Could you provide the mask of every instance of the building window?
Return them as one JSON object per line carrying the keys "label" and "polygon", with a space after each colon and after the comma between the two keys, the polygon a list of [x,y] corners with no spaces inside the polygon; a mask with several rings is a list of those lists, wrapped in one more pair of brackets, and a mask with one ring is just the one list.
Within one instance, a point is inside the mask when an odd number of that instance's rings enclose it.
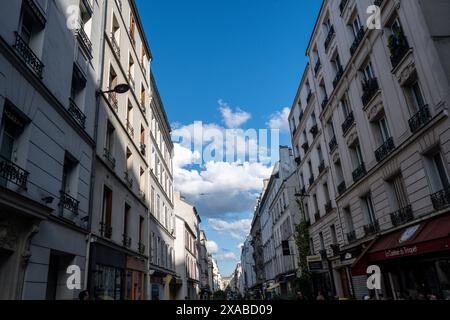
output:
{"label": "building window", "polygon": [[104,188],[103,201],[103,207],[101,225],[101,235],[106,238],[111,238],[112,236],[112,192],[109,188],[105,186]]}
{"label": "building window", "polygon": [[131,207],[127,204],[125,204],[124,213],[123,235],[123,244],[124,246],[129,248],[131,245],[131,239],[129,236],[131,233],[129,229],[130,222],[131,216]]}
{"label": "building window", "polygon": [[364,197],[363,198],[364,209],[366,217],[368,224],[375,224],[377,220],[376,217],[374,208],[372,198],[370,194],[369,194]]}
{"label": "building window", "polygon": [[431,153],[427,154],[425,158],[427,166],[427,170],[428,174],[431,184],[433,192],[437,192],[449,189],[450,185],[448,171],[447,167],[443,159],[442,153],[438,150]]}

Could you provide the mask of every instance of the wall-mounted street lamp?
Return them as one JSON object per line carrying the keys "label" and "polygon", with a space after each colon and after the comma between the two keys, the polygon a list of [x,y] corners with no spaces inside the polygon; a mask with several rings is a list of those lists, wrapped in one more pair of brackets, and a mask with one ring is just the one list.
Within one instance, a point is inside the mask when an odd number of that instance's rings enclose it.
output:
{"label": "wall-mounted street lamp", "polygon": [[111,90],[103,91],[99,91],[98,90],[97,95],[110,93],[114,92],[118,94],[123,94],[129,91],[130,90],[130,86],[129,85],[124,83],[125,84],[120,84],[116,86],[116,87]]}

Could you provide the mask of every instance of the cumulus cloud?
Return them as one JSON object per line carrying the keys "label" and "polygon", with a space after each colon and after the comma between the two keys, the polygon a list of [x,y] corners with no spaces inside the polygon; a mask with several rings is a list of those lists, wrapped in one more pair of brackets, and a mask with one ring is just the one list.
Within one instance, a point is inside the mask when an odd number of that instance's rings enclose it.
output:
{"label": "cumulus cloud", "polygon": [[221,261],[237,261],[239,260],[236,255],[235,253],[231,252],[227,252],[215,256],[216,260]]}
{"label": "cumulus cloud", "polygon": [[250,230],[252,219],[243,219],[231,221],[227,221],[220,219],[210,218],[208,222],[209,227],[217,232],[222,233],[226,233],[230,235],[234,240],[242,240],[246,237]]}
{"label": "cumulus cloud", "polygon": [[270,116],[270,118],[267,124],[271,129],[278,129],[283,132],[288,134],[289,130],[289,123],[288,121],[290,110],[288,107],[284,108],[280,111],[278,111]]}
{"label": "cumulus cloud", "polygon": [[218,244],[214,241],[210,240],[206,242],[206,247],[208,251],[208,253],[213,254],[213,255],[219,252],[219,248]]}
{"label": "cumulus cloud", "polygon": [[242,110],[239,108],[237,108],[233,111],[229,105],[225,102],[223,100],[219,100],[218,102],[220,107],[219,109],[222,115],[222,119],[225,124],[228,128],[238,128],[242,125],[249,121],[251,118],[251,114]]}

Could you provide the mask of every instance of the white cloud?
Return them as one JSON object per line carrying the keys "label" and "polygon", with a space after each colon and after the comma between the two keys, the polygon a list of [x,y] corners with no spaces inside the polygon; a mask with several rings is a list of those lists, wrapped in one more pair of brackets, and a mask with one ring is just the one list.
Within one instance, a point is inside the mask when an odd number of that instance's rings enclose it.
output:
{"label": "white cloud", "polygon": [[227,253],[220,254],[215,256],[216,260],[220,261],[224,261],[228,260],[237,261],[239,260],[236,255],[235,253],[231,252],[225,252]]}
{"label": "white cloud", "polygon": [[286,107],[287,108],[284,108],[280,111],[278,111],[270,116],[269,122],[266,124],[268,125],[270,129],[278,129],[283,132],[288,133],[289,131],[289,124],[288,120],[290,112],[290,109]]}
{"label": "white cloud", "polygon": [[240,109],[241,108],[236,108],[234,112],[229,105],[225,102],[221,100],[218,101],[220,107],[220,111],[222,115],[222,118],[225,124],[228,128],[238,128],[242,125],[249,121],[251,118],[251,114]]}
{"label": "white cloud", "polygon": [[241,251],[244,245],[244,243],[241,243],[237,245],[236,248]]}
{"label": "white cloud", "polygon": [[246,237],[250,230],[252,219],[243,219],[231,221],[227,221],[219,219],[211,218],[208,222],[209,227],[215,231],[221,233],[228,233],[233,239],[238,240],[242,240]]}
{"label": "white cloud", "polygon": [[213,254],[213,255],[219,252],[219,247],[217,243],[214,241],[210,240],[206,242],[206,245],[208,253]]}

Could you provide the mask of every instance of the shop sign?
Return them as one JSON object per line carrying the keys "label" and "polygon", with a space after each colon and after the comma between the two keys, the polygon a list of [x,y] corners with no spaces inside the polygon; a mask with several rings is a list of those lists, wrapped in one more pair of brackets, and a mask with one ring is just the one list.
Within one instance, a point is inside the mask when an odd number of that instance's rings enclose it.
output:
{"label": "shop sign", "polygon": [[321,270],[323,269],[322,258],[320,255],[315,255],[317,256],[308,256],[307,259],[308,266],[310,271]]}
{"label": "shop sign", "polygon": [[385,252],[385,256],[386,258],[390,258],[399,257],[407,255],[413,255],[418,253],[418,248],[417,246],[407,247],[405,245],[405,247],[394,249],[386,250]]}

